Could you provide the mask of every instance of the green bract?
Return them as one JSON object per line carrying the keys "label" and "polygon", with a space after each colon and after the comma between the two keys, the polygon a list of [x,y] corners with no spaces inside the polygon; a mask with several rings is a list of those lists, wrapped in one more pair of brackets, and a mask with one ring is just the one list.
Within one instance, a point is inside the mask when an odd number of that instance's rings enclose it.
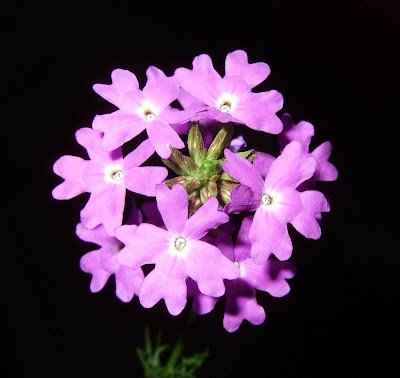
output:
{"label": "green bract", "polygon": [[[222,164],[226,158],[220,158],[223,153],[224,149],[228,147],[232,137],[232,125],[228,124],[223,125],[210,145],[208,149],[205,148],[203,138],[197,123],[193,123],[188,134],[188,146],[189,156],[185,156],[177,149],[170,147],[171,151],[171,156],[167,159],[162,159],[165,165],[174,171],[178,176],[167,181],[165,184],[170,187],[176,184],[180,184],[184,186],[188,193],[189,199],[189,214],[191,215],[205,203],[210,197],[217,197],[220,202],[221,206],[223,206],[230,201],[230,194],[233,188],[239,183],[222,170]],[[238,155],[253,161],[255,157],[252,150],[236,153]]]}

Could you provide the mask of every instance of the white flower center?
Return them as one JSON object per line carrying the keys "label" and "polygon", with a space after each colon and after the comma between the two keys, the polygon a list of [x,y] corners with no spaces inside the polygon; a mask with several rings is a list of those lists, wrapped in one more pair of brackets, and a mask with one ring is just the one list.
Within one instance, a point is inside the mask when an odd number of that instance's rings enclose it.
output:
{"label": "white flower center", "polygon": [[105,175],[104,178],[106,182],[110,183],[119,184],[123,182],[124,174],[122,168],[119,164],[115,165],[112,165],[106,166],[104,171]]}
{"label": "white flower center", "polygon": [[282,200],[283,198],[282,193],[277,192],[273,190],[267,189],[264,193],[261,198],[261,203],[263,208],[267,211],[271,211],[275,212],[280,210],[282,204]]}
{"label": "white flower center", "polygon": [[236,261],[233,263],[238,267],[240,271],[240,276],[238,277],[244,277],[245,275],[245,271],[243,265],[240,264],[240,262]]}
{"label": "white flower center", "polygon": [[230,113],[234,111],[238,102],[238,98],[235,96],[231,94],[226,92],[221,95],[217,101],[216,107],[222,112],[226,113]]}
{"label": "white flower center", "polygon": [[221,111],[224,112],[229,113],[231,110],[231,105],[227,103],[224,103],[220,108]]}
{"label": "white flower center", "polygon": [[115,181],[122,181],[124,176],[123,171],[121,170],[119,170],[114,173],[113,172],[112,179]]}
{"label": "white flower center", "polygon": [[175,241],[175,248],[177,251],[181,251],[185,248],[186,244],[186,240],[182,237],[178,237]]}
{"label": "white flower center", "polygon": [[145,116],[146,120],[151,121],[152,121],[156,118],[155,114],[149,111],[147,111],[144,116]]}
{"label": "white flower center", "polygon": [[262,204],[266,206],[271,205],[273,201],[273,198],[268,194],[264,194],[261,199]]}
{"label": "white flower center", "polygon": [[140,107],[137,108],[137,112],[141,117],[150,122],[155,120],[157,115],[159,111],[154,104],[147,100],[142,103]]}

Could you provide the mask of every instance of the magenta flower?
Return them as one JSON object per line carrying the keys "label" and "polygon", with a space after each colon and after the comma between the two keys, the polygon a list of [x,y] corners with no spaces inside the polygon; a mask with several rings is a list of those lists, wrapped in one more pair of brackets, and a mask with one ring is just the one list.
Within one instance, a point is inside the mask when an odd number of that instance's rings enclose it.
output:
{"label": "magenta flower", "polygon": [[[329,203],[325,197],[321,192],[314,190],[306,190],[310,179],[305,181],[296,188],[300,193],[302,205],[302,209],[295,219],[290,222],[299,233],[308,238],[317,239],[321,236],[321,230],[320,223],[322,216],[322,212],[330,212],[330,207]],[[253,164],[254,168],[260,173],[263,178],[266,178],[272,162],[277,159],[266,153],[258,152]],[[303,154],[307,156],[311,154]],[[316,175],[314,174],[311,179]]]}
{"label": "magenta flower", "polygon": [[76,229],[77,236],[84,241],[97,244],[101,248],[87,253],[80,259],[80,266],[83,271],[92,275],[90,286],[91,293],[95,293],[101,291],[111,275],[115,274],[116,290],[116,294],[119,299],[124,302],[130,302],[134,295],[139,293],[139,289],[144,279],[144,275],[141,268],[134,270],[121,265],[117,261],[117,254],[123,248],[123,244],[118,241],[115,237],[109,236],[101,224],[92,230],[85,228],[80,222]]}
{"label": "magenta flower", "polygon": [[[278,261],[269,259],[264,263],[260,265],[255,264],[250,255],[251,245],[249,238],[249,232],[252,222],[252,216],[244,218],[234,247],[231,236],[222,232],[214,239],[213,244],[217,246],[223,254],[238,266],[240,270],[240,275],[238,279],[225,282],[226,291],[225,295],[226,299],[223,323],[225,329],[229,332],[233,332],[237,330],[245,319],[252,324],[258,325],[264,322],[265,318],[265,310],[257,303],[256,296],[256,290],[264,291],[275,297],[281,297],[287,294],[291,290],[286,280],[294,277],[295,269],[291,263]],[[201,294],[196,288],[195,283],[191,281],[188,285],[188,288],[190,284],[191,294],[194,298],[193,303],[193,310],[200,315],[211,311],[218,299]]]}
{"label": "magenta flower", "polygon": [[226,75],[222,78],[213,67],[211,59],[207,54],[198,55],[193,62],[193,69],[179,68],[175,71],[175,76],[183,89],[200,102],[206,105],[203,109],[197,109],[197,115],[192,120],[197,119],[210,118],[223,123],[231,122],[245,125],[253,129],[275,134],[281,133],[282,123],[275,113],[282,108],[283,102],[281,94],[274,90],[260,93],[253,93],[251,89],[269,75],[269,67],[264,63],[247,64],[247,54],[243,51],[236,51],[227,55],[226,64]]}
{"label": "magenta flower", "polygon": [[87,228],[92,229],[99,225],[103,224],[108,234],[114,236],[114,229],[122,224],[125,201],[126,189],[130,191],[148,196],[155,196],[155,186],[164,180],[168,173],[165,167],[139,167],[155,152],[148,139],[140,145],[124,159],[120,148],[110,152],[103,150],[101,146],[103,137],[103,133],[87,128],[81,128],[76,133],[76,138],[79,144],[86,148],[90,161],[74,156],[63,156],[55,162],[53,171],[66,180],[56,187],[52,193],[54,198],[63,200],[72,198],[84,192],[91,192],[89,201],[81,212],[81,222]]}
{"label": "magenta flower", "polygon": [[[311,140],[314,135],[314,126],[310,123],[305,121],[301,121],[296,125],[289,114],[286,113],[282,115],[281,119],[283,123],[283,132],[279,135],[278,139],[281,150],[289,143],[293,141],[297,141],[301,143],[304,154],[309,154],[309,147]],[[311,179],[313,182],[320,181],[335,181],[338,176],[338,172],[334,165],[329,162],[328,160],[330,156],[332,148],[332,144],[327,140],[311,152],[312,156],[316,159],[316,166],[314,174]]]}
{"label": "magenta flower", "polygon": [[93,128],[100,131],[104,132],[103,148],[108,151],[116,149],[139,134],[146,129],[149,138],[158,155],[164,158],[168,158],[170,154],[169,145],[178,149],[183,148],[184,144],[176,131],[170,125],[180,123],[187,119],[192,112],[179,111],[170,107],[171,103],[177,99],[179,92],[179,85],[173,77],[167,77],[162,71],[155,67],[149,67],[146,72],[147,78],[147,83],[143,90],[139,90],[139,85],[135,75],[129,71],[118,69],[112,72],[112,85],[96,84],[92,87],[99,95],[120,108],[112,114],[97,115],[93,121]]}
{"label": "magenta flower", "polygon": [[270,164],[265,180],[252,164],[247,160],[236,155],[227,149],[225,151],[225,156],[227,160],[223,165],[223,169],[240,183],[231,193],[231,202],[226,205],[225,211],[229,213],[237,213],[243,211],[255,211],[254,219],[250,231],[249,237],[252,245],[251,256],[258,265],[267,261],[272,252],[279,260],[286,260],[290,257],[292,250],[292,245],[286,225],[291,222],[301,213],[303,205],[300,192],[295,189],[314,174],[316,161],[312,156],[303,156],[300,142],[291,142],[283,151],[281,155]]}
{"label": "magenta flower", "polygon": [[187,291],[186,278],[190,277],[197,282],[199,289],[202,293],[216,297],[222,296],[225,291],[223,280],[237,278],[240,270],[220,252],[218,248],[201,240],[209,231],[228,221],[229,217],[224,213],[218,210],[218,200],[214,198],[209,199],[195,214],[188,218],[188,196],[186,190],[180,185],[174,185],[172,190],[162,184],[157,186],[156,191],[157,205],[167,230],[143,222],[138,227],[126,225],[119,227],[116,231],[117,238],[125,244],[117,258],[120,264],[125,265],[134,269],[146,264],[155,264],[155,268],[146,276],[140,289],[139,298],[142,305],[147,308],[154,306],[160,299],[164,299],[169,312],[173,315],[178,315],[186,305],[187,299]]}

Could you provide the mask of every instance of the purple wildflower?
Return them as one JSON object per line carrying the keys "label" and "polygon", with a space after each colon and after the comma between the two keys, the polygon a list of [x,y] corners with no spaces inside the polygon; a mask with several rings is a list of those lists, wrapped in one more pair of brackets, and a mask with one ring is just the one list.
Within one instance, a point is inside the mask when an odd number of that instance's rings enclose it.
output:
{"label": "purple wildflower", "polygon": [[93,128],[105,133],[102,147],[108,151],[116,149],[139,134],[146,129],[148,136],[158,155],[164,158],[168,158],[170,154],[169,145],[179,149],[185,146],[177,132],[170,126],[184,121],[190,113],[171,108],[170,104],[177,99],[179,92],[179,85],[173,77],[167,77],[162,71],[155,67],[149,67],[146,72],[147,78],[147,83],[143,90],[139,90],[139,85],[135,75],[129,71],[118,69],[112,72],[112,85],[96,84],[92,88],[103,98],[117,106],[120,109],[110,114],[97,115],[93,121]]}
{"label": "purple wildflower", "polygon": [[[238,279],[225,282],[226,290],[225,296],[226,298],[224,319],[223,322],[224,328],[229,332],[233,332],[237,330],[244,320],[248,320],[251,324],[258,325],[264,322],[265,318],[265,310],[257,303],[256,296],[256,290],[264,291],[275,297],[281,297],[287,294],[291,290],[286,280],[294,277],[295,269],[291,263],[278,261],[269,259],[264,263],[260,265],[255,264],[250,255],[251,245],[249,238],[249,232],[252,222],[252,216],[244,218],[234,247],[231,236],[222,232],[214,239],[213,244],[217,246],[223,254],[238,266],[240,270],[240,275]],[[194,283],[190,283],[191,293],[194,298],[193,305],[193,310],[200,315],[211,311],[218,299],[206,296],[197,291]]]}
{"label": "purple wildflower", "polygon": [[139,293],[139,289],[144,279],[144,275],[141,268],[134,270],[121,265],[117,261],[117,254],[123,248],[123,244],[114,237],[109,236],[101,224],[92,230],[85,228],[80,222],[76,229],[77,236],[84,241],[97,244],[101,248],[87,253],[80,259],[80,266],[83,271],[92,275],[90,286],[91,293],[95,293],[101,291],[111,275],[115,274],[116,290],[116,294],[119,299],[124,302],[128,302],[132,299],[134,295]]}
{"label": "purple wildflower", "polygon": [[269,75],[269,69],[267,65],[256,63],[256,66],[247,64],[247,54],[243,51],[236,51],[227,55],[226,64],[226,75],[222,78],[213,67],[211,59],[207,54],[198,55],[193,62],[193,69],[179,68],[175,71],[175,76],[184,90],[196,99],[206,105],[203,109],[199,109],[195,119],[210,118],[223,123],[231,122],[245,125],[253,129],[275,134],[282,131],[282,123],[275,113],[282,108],[283,102],[281,94],[274,90],[254,94],[251,89]]}
{"label": "purple wildflower", "polygon": [[[287,224],[293,221],[301,212],[303,207],[301,195],[296,189],[299,185],[313,175],[316,162],[312,156],[306,156],[302,154],[302,148],[300,142],[291,142],[283,151],[281,155],[270,164],[265,180],[251,163],[226,149],[225,154],[227,162],[223,163],[223,169],[241,184],[232,191],[231,195],[232,201],[225,206],[225,211],[229,213],[237,213],[243,211],[255,211],[254,220],[251,227],[249,236],[252,244],[251,256],[258,265],[264,263],[272,253],[281,260],[286,260],[290,257],[292,250],[292,245],[287,228]],[[306,221],[310,217],[303,217],[300,221]],[[307,225],[303,226],[308,229]]]}
{"label": "purple wildflower", "polygon": [[157,205],[167,230],[143,222],[138,227],[126,225],[119,227],[116,231],[116,237],[126,245],[118,255],[119,263],[135,269],[146,264],[155,264],[155,268],[146,276],[140,289],[139,298],[142,305],[147,308],[154,306],[160,299],[164,299],[169,312],[173,315],[178,315],[186,305],[187,299],[187,291],[186,278],[190,277],[197,282],[199,288],[202,293],[216,297],[222,296],[225,291],[223,280],[237,278],[240,270],[231,262],[214,246],[201,240],[209,231],[228,221],[229,217],[224,213],[218,210],[218,200],[214,198],[209,199],[195,214],[188,218],[188,196],[186,190],[180,185],[174,185],[172,190],[162,184],[157,186],[156,191]]}
{"label": "purple wildflower", "polygon": [[76,133],[76,138],[79,144],[86,148],[90,161],[74,156],[63,156],[56,161],[53,168],[55,173],[66,180],[55,188],[52,193],[54,198],[63,200],[72,198],[84,192],[91,192],[89,201],[81,212],[81,221],[85,227],[92,229],[99,225],[103,224],[108,234],[114,236],[114,229],[122,224],[123,213],[125,204],[126,189],[148,196],[155,196],[155,186],[164,180],[168,173],[165,167],[139,167],[155,152],[148,139],[123,159],[120,147],[110,152],[103,150],[101,146],[103,137],[103,133],[87,128],[81,128]]}

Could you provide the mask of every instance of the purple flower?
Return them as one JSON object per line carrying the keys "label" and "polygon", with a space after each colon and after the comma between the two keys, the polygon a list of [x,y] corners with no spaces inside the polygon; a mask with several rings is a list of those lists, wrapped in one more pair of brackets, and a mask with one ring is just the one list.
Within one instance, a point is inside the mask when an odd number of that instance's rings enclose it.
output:
{"label": "purple flower", "polygon": [[172,190],[162,184],[157,186],[156,191],[157,205],[167,230],[143,222],[138,227],[125,225],[120,227],[116,230],[116,237],[126,245],[118,255],[119,263],[135,269],[146,264],[155,264],[155,268],[146,276],[140,289],[139,298],[142,305],[147,308],[154,306],[160,299],[164,299],[169,312],[173,315],[178,315],[186,305],[187,299],[187,291],[186,278],[190,277],[197,282],[199,289],[202,293],[216,297],[222,296],[225,291],[223,280],[237,278],[240,270],[231,262],[214,246],[201,240],[209,231],[228,221],[229,217],[224,213],[218,210],[218,200],[214,198],[209,199],[195,214],[188,218],[188,196],[186,190],[180,185],[174,185]]}
{"label": "purple flower", "polygon": [[[305,121],[301,121],[296,125],[289,114],[286,113],[282,115],[281,119],[283,123],[283,132],[279,135],[278,139],[281,150],[289,143],[293,141],[297,141],[301,143],[303,152],[305,154],[309,154],[309,147],[311,140],[314,135],[314,126],[310,123]],[[311,179],[313,182],[318,181],[332,181],[336,180],[338,176],[338,172],[334,165],[328,161],[332,148],[331,142],[327,141],[318,146],[311,154],[316,160],[316,166],[314,174]]]}
{"label": "purple flower", "polygon": [[101,224],[92,230],[85,228],[80,222],[76,229],[77,236],[84,241],[97,244],[101,248],[87,253],[80,259],[80,266],[83,271],[92,275],[90,289],[92,293],[99,292],[105,285],[111,275],[115,274],[116,290],[116,294],[119,299],[124,302],[128,302],[132,299],[134,295],[139,293],[139,289],[144,279],[144,275],[141,268],[135,270],[121,265],[117,261],[117,254],[124,246],[115,237],[109,236]]}
{"label": "purple flower", "polygon": [[[316,161],[311,155],[305,156],[302,152],[302,148],[300,142],[292,142],[286,146],[281,155],[270,164],[265,180],[259,172],[249,161],[236,155],[227,149],[225,151],[225,156],[227,160],[223,165],[223,169],[240,183],[231,193],[231,202],[226,205],[225,211],[229,213],[237,213],[243,211],[255,211],[254,219],[250,231],[249,237],[252,245],[251,255],[257,265],[266,262],[272,252],[279,260],[286,260],[290,257],[292,250],[292,245],[287,228],[287,224],[293,222],[303,209],[301,193],[296,190],[299,185],[313,175],[315,168]],[[310,220],[308,216],[299,220],[299,222]],[[303,226],[308,230],[308,225]]]}
{"label": "purple flower", "polygon": [[[258,325],[264,322],[265,318],[265,310],[257,303],[256,296],[256,289],[267,292],[273,296],[277,297],[281,297],[287,294],[290,290],[289,284],[285,280],[294,277],[295,269],[291,263],[278,261],[269,259],[264,263],[260,265],[255,264],[250,255],[251,245],[249,238],[249,232],[252,222],[252,216],[244,218],[234,247],[231,237],[227,234],[222,232],[214,239],[213,244],[219,248],[223,254],[238,266],[240,270],[240,275],[238,279],[225,282],[226,289],[225,298],[226,296],[225,311],[223,322],[224,328],[229,332],[233,332],[237,330],[244,320],[248,320],[251,324]],[[193,310],[199,314],[204,314],[212,310],[218,298],[208,297],[196,290],[195,283],[190,283],[191,293],[194,298],[193,305]]]}
{"label": "purple flower", "polygon": [[91,192],[89,201],[81,212],[81,221],[85,227],[92,229],[99,225],[103,224],[108,234],[114,236],[114,229],[122,224],[126,190],[149,196],[155,196],[155,186],[164,180],[168,173],[165,167],[139,167],[155,152],[148,139],[140,145],[124,159],[120,147],[110,152],[103,150],[101,146],[103,137],[103,133],[87,128],[81,128],[76,133],[76,138],[79,144],[86,148],[90,161],[74,156],[63,156],[55,162],[53,171],[66,180],[56,187],[52,192],[54,199],[70,199],[84,192]]}
{"label": "purple flower", "polygon": [[282,123],[275,113],[282,108],[283,102],[281,94],[274,90],[260,93],[252,93],[251,89],[269,75],[269,68],[265,63],[247,64],[247,54],[243,51],[236,51],[227,55],[226,64],[226,75],[222,78],[213,67],[211,59],[207,54],[198,55],[193,62],[193,69],[179,68],[175,71],[175,76],[184,90],[200,102],[206,105],[203,109],[198,109],[195,119],[210,118],[223,123],[232,122],[240,124],[244,124],[253,129],[275,134],[282,131]]}
{"label": "purple flower", "polygon": [[143,90],[139,90],[139,85],[135,75],[129,71],[118,69],[112,72],[112,85],[97,84],[93,86],[94,91],[108,101],[115,105],[120,109],[111,114],[97,115],[93,121],[93,128],[104,132],[103,148],[108,151],[116,149],[139,134],[146,129],[149,138],[157,153],[163,158],[168,158],[170,154],[169,145],[178,149],[183,148],[184,144],[177,133],[170,125],[182,122],[189,117],[190,112],[179,111],[170,107],[171,103],[177,99],[179,92],[179,85],[173,77],[167,77],[162,71],[155,67],[149,67],[146,72],[147,78],[147,83]]}

